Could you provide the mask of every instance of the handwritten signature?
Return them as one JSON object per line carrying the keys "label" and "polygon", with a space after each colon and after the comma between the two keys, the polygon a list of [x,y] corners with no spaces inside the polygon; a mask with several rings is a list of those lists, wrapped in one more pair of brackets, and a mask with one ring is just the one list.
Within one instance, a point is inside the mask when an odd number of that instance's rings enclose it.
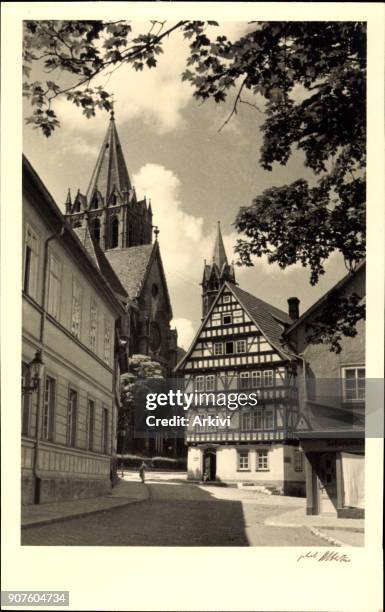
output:
{"label": "handwritten signature", "polygon": [[306,559],[312,559],[318,562],[330,562],[330,561],[346,563],[350,563],[351,561],[350,557],[346,554],[338,553],[334,551],[327,550],[326,552],[313,551],[309,551],[306,553],[301,555],[297,558],[297,562]]}

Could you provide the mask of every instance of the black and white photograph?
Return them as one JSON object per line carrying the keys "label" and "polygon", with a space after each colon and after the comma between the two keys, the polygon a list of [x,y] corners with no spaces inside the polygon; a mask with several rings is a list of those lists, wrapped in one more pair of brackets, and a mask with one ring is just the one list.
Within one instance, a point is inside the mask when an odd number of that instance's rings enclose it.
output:
{"label": "black and white photograph", "polygon": [[[333,605],[288,600],[286,607],[243,594],[241,600],[212,598],[204,607],[197,595],[190,601],[155,599],[146,591],[135,607],[127,598],[98,609],[343,610],[379,610],[380,583],[362,582],[363,593],[343,604],[348,571],[357,571],[371,545],[373,563],[381,548],[380,515],[372,515],[370,499],[381,499],[383,392],[383,201],[373,196],[377,185],[382,199],[383,168],[368,174],[370,73],[369,53],[373,19],[384,14],[380,4],[336,19],[333,12],[300,13],[299,3],[289,3],[281,17],[277,11],[233,3],[231,19],[220,2],[203,9],[171,11],[173,3],[80,3],[80,13],[63,1],[53,10],[29,3],[8,3],[5,16],[10,23],[12,5],[19,5],[20,71],[18,89],[20,150],[12,161],[18,166],[20,198],[2,202],[2,209],[16,207],[18,233],[13,236],[19,259],[12,272],[21,314],[13,354],[19,388],[13,392],[12,410],[19,436],[11,441],[20,462],[12,466],[19,553],[29,559],[53,558],[105,554],[130,568],[139,550],[137,572],[151,583],[153,549],[174,565],[181,550],[191,584],[223,585],[213,563],[199,567],[202,553],[230,560],[235,553],[240,576],[245,563],[250,581],[267,554],[271,568],[289,553],[295,572],[327,571],[337,592]],[[76,602],[64,580],[19,583],[14,577],[6,581],[1,599],[6,610],[25,605],[87,609],[86,599]],[[379,477],[374,498],[368,494],[374,474],[368,467],[368,452]],[[367,260],[370,282],[378,285],[368,298]],[[368,515],[377,535],[368,535]],[[11,266],[3,248],[3,269]]]}

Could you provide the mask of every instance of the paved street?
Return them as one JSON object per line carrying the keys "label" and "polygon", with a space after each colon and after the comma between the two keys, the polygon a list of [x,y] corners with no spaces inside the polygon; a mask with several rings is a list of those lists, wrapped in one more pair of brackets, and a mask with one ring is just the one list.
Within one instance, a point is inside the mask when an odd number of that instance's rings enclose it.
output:
{"label": "paved street", "polygon": [[[305,527],[288,527],[268,526],[264,524],[266,519],[283,513],[301,505],[304,501],[291,498],[271,497],[234,488],[226,488],[188,483],[178,474],[161,475],[150,474],[149,479],[143,487],[147,487],[148,499],[125,506],[106,510],[97,514],[29,528],[22,531],[22,545],[148,546],[326,546],[327,542],[312,533]],[[137,474],[124,476],[128,480],[137,478]]]}

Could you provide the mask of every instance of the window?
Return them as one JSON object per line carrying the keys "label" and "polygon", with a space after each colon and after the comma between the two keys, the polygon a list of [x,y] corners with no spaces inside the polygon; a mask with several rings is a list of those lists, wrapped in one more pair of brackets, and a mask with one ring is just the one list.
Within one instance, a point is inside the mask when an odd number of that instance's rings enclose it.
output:
{"label": "window", "polygon": [[242,339],[241,340],[237,340],[236,345],[236,352],[239,353],[245,353],[246,351],[246,340]]}
{"label": "window", "polygon": [[225,343],[225,351],[227,355],[229,354],[233,354],[234,352],[234,343],[231,341]]}
{"label": "window", "polygon": [[110,248],[115,248],[118,246],[119,236],[119,221],[117,217],[114,217],[111,223],[111,233]]}
{"label": "window", "polygon": [[239,382],[239,386],[241,389],[245,389],[249,388],[249,372],[241,372]]}
{"label": "window", "polygon": [[100,220],[97,218],[96,218],[92,221],[91,226],[91,232],[94,238],[97,242],[99,245],[100,241]]}
{"label": "window", "polygon": [[55,380],[48,376],[46,376],[44,386],[43,408],[42,417],[42,440],[52,440],[53,438],[54,421],[55,399]]}
{"label": "window", "polygon": [[223,355],[223,343],[214,343],[214,355]]}
{"label": "window", "polygon": [[365,368],[361,367],[347,367],[342,370],[343,380],[343,395],[345,400],[365,400]]}
{"label": "window", "polygon": [[256,408],[253,412],[253,429],[261,430],[262,429],[273,429],[274,425],[274,413],[272,409]]}
{"label": "window", "polygon": [[87,428],[86,432],[87,442],[87,449],[92,451],[94,444],[94,428],[95,408],[95,404],[93,400],[89,399],[87,409]]}
{"label": "window", "polygon": [[223,302],[225,303],[229,303],[231,298],[232,297],[228,294],[227,294],[223,296]]}
{"label": "window", "polygon": [[303,452],[299,449],[294,449],[294,470],[297,472],[302,472],[303,470]]}
{"label": "window", "polygon": [[61,262],[51,253],[49,260],[49,275],[48,298],[48,313],[58,321],[60,316],[61,292],[61,288],[62,266]]}
{"label": "window", "polygon": [[273,410],[269,409],[265,409],[264,420],[264,428],[267,429],[272,429],[274,426],[274,417]]}
{"label": "window", "polygon": [[[31,395],[32,394],[25,392],[22,398],[22,436],[29,436],[30,422]],[[28,366],[28,364],[23,362],[22,365],[22,386],[30,386],[30,369]]]}
{"label": "window", "polygon": [[214,391],[215,389],[215,375],[207,375],[206,378],[206,391]]}
{"label": "window", "polygon": [[108,452],[108,411],[106,408],[102,408],[102,444],[101,451],[105,454],[109,453]]}
{"label": "window", "polygon": [[106,319],[105,318],[104,333],[104,361],[109,365],[110,365],[111,355],[111,327],[110,322]]}
{"label": "window", "polygon": [[262,385],[262,380],[261,371],[253,371],[252,374],[252,387],[255,388],[260,388]]}
{"label": "window", "polygon": [[39,245],[38,236],[28,224],[26,228],[24,261],[23,282],[23,291],[30,296],[35,299],[37,298],[37,286],[38,264],[38,253]]}
{"label": "window", "polygon": [[274,374],[273,370],[266,370],[264,371],[263,372],[263,383],[265,387],[269,387],[273,386],[274,382]]}
{"label": "window", "polygon": [[67,412],[67,446],[75,446],[76,438],[76,428],[77,406],[77,392],[70,388],[69,392]]}
{"label": "window", "polygon": [[90,314],[90,346],[93,351],[96,352],[97,342],[97,307],[96,303],[92,300],[91,299]]}
{"label": "window", "polygon": [[266,450],[258,450],[256,453],[256,471],[269,471],[268,456],[268,451]]}
{"label": "window", "polygon": [[238,451],[238,470],[241,471],[248,471],[249,469],[249,451]]}
{"label": "window", "polygon": [[253,415],[253,429],[259,430],[264,428],[263,410],[260,408],[258,408],[254,410]]}
{"label": "window", "polygon": [[232,315],[230,314],[223,314],[222,317],[222,324],[224,325],[228,325],[232,324]]}
{"label": "window", "polygon": [[76,338],[80,338],[81,312],[81,302],[82,294],[81,287],[77,281],[73,278],[72,310],[71,332]]}
{"label": "window", "polygon": [[240,416],[241,416],[241,429],[244,430],[250,430],[251,426],[251,422],[250,413],[246,412],[242,412]]}
{"label": "window", "polygon": [[204,390],[204,376],[197,376],[195,379],[195,390],[199,392],[205,391]]}

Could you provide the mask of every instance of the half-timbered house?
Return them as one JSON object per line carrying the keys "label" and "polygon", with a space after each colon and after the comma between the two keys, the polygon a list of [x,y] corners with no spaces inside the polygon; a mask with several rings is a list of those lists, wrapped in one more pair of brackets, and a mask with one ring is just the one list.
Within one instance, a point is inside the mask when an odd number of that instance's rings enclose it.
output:
{"label": "half-timbered house", "polygon": [[[233,267],[228,263],[219,226],[211,265],[205,264],[203,279],[203,320],[190,348],[176,368],[177,376],[184,379],[185,392],[207,393],[207,402],[190,410],[186,439],[188,450],[188,478],[193,479],[232,481],[248,481],[269,489],[294,494],[304,494],[304,476],[301,453],[292,440],[292,430],[298,418],[297,395],[295,380],[297,357],[283,339],[283,333],[298,315],[298,301],[295,297],[288,300],[291,315],[261,300],[237,286]],[[225,394],[228,400],[223,407],[216,405],[218,394]],[[208,416],[221,416],[221,422],[216,425],[211,424]],[[243,405],[236,404],[242,393]]]}

